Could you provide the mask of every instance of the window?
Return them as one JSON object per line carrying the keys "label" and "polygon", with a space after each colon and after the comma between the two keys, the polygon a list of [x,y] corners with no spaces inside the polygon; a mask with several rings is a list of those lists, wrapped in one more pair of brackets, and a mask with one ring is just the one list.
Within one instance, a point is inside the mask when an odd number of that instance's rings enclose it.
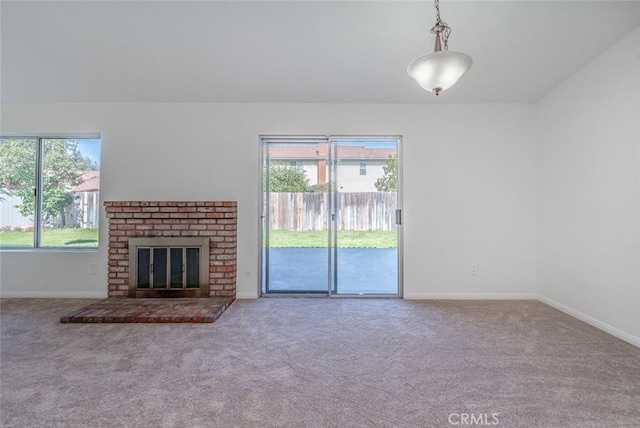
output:
{"label": "window", "polygon": [[96,248],[98,244],[100,161],[100,138],[22,137],[18,138],[2,137],[0,141],[0,248],[36,248],[40,247],[59,248]]}
{"label": "window", "polygon": [[361,162],[360,163],[360,176],[367,175],[367,162],[363,161]]}
{"label": "window", "polygon": [[299,170],[302,170],[303,168],[303,161],[297,161],[293,160],[289,162],[290,167],[295,168]]}

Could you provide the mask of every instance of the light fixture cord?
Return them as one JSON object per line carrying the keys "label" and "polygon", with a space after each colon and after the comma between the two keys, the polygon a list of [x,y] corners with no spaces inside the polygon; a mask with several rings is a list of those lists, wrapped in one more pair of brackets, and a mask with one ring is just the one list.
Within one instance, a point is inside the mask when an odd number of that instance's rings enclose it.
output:
{"label": "light fixture cord", "polygon": [[436,26],[440,25],[444,27],[445,29],[441,34],[442,39],[444,47],[444,50],[447,51],[448,49],[448,39],[450,35],[451,31],[451,28],[443,21],[442,20],[440,15],[439,0],[435,0],[436,16],[437,19]]}

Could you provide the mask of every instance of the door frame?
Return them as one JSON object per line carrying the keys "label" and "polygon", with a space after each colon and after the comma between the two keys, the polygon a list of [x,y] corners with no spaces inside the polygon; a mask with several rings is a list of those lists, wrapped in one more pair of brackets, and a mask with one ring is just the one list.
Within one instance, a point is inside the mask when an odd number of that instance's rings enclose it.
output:
{"label": "door frame", "polygon": [[[404,244],[403,231],[404,227],[403,193],[403,147],[401,135],[344,135],[340,134],[332,135],[278,135],[260,134],[258,140],[259,146],[259,174],[258,199],[259,203],[257,221],[258,219],[258,256],[257,287],[258,297],[302,297],[357,298],[403,298],[404,284],[404,258],[403,254]],[[333,268],[335,255],[334,251],[335,219],[329,218],[327,235],[328,253],[328,259],[327,292],[267,292],[263,292],[263,271],[268,277],[269,269],[268,250],[265,258],[263,249],[264,239],[268,242],[269,224],[269,212],[266,208],[263,191],[265,182],[269,177],[268,170],[265,175],[263,171],[265,159],[264,146],[265,141],[277,143],[289,143],[326,142],[328,147],[329,182],[333,182],[332,171],[333,142],[341,140],[356,141],[382,141],[395,140],[397,144],[398,168],[397,208],[401,220],[397,223],[398,245],[397,249],[398,283],[398,294],[333,294],[334,275]],[[328,208],[331,216],[334,209],[334,192],[329,185],[328,194]]]}

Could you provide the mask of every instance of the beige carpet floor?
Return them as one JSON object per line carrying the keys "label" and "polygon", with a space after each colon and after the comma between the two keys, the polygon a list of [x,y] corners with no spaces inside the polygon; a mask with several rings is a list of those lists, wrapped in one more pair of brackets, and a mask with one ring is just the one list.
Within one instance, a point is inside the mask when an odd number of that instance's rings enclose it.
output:
{"label": "beige carpet floor", "polygon": [[497,427],[640,427],[640,350],[536,301],[459,301],[421,302],[394,300],[299,299],[236,301],[214,324],[60,324],[60,316],[91,300],[5,299],[1,301],[0,419],[3,427],[420,427],[482,426],[478,422],[497,422]]}

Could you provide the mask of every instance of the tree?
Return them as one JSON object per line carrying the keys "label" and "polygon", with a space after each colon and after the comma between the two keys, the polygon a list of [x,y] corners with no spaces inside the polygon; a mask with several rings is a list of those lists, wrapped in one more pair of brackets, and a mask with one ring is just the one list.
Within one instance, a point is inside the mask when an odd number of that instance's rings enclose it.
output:
{"label": "tree", "polygon": [[289,192],[293,193],[302,192],[309,192],[313,190],[309,184],[309,180],[306,176],[306,171],[293,167],[286,166],[272,165],[269,171],[269,190],[272,192]]}
{"label": "tree", "polygon": [[386,164],[383,168],[384,173],[383,176],[377,179],[374,185],[377,190],[382,192],[386,192],[397,191],[398,181],[398,162],[397,155],[390,155],[386,162]]}
{"label": "tree", "polygon": [[[73,201],[69,189],[81,183],[80,176],[82,172],[97,169],[97,165],[82,155],[78,148],[78,140],[47,139],[43,141],[42,151],[43,156],[42,177],[42,215],[45,222],[60,214],[64,222],[64,208]],[[36,161],[37,144],[35,140],[3,139],[0,145],[0,188],[21,198],[21,203],[16,207],[24,217],[34,214],[36,201],[35,196],[37,166]]]}

